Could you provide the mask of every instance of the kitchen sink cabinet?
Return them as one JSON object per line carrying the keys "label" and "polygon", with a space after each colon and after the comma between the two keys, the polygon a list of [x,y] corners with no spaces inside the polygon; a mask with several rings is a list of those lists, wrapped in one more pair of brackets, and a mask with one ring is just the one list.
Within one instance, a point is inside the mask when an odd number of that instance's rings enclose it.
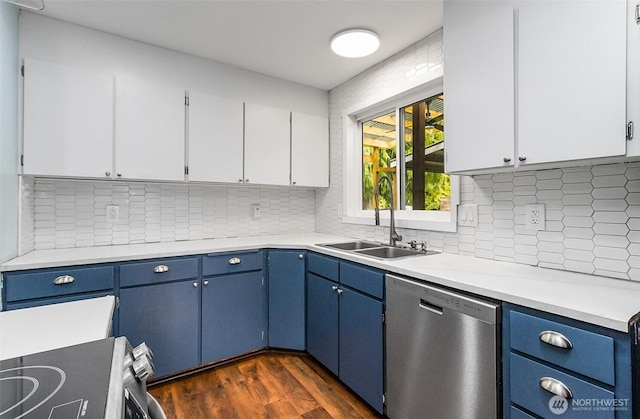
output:
{"label": "kitchen sink cabinet", "polygon": [[244,106],[242,101],[220,97],[192,90],[189,94],[188,119],[188,176],[190,181],[234,183],[243,183],[243,130]]}
{"label": "kitchen sink cabinet", "polygon": [[324,187],[329,187],[329,123],[327,118],[298,112],[292,112],[291,117],[291,186]]}
{"label": "kitchen sink cabinet", "polygon": [[[492,1],[488,2],[445,0],[444,13],[444,41],[446,46],[445,81],[447,132],[446,171],[452,173],[475,173],[536,164],[552,166],[558,163],[625,155],[626,150],[626,2],[621,0],[584,2],[579,5],[569,2]],[[487,108],[492,114],[477,112]],[[601,51],[594,60],[593,51]],[[602,31],[593,31],[592,27],[600,27]]]}
{"label": "kitchen sink cabinet", "polygon": [[290,143],[290,111],[282,109],[253,103],[245,103],[244,183],[282,186],[290,184],[290,160],[291,156]]}
{"label": "kitchen sink cabinet", "polygon": [[562,417],[619,418],[631,418],[632,382],[630,367],[631,352],[629,335],[577,321],[505,303],[503,314],[503,383],[505,417],[553,417],[561,413]]}
{"label": "kitchen sink cabinet", "polygon": [[269,321],[268,334],[268,343],[270,347],[300,350],[306,350],[305,329],[305,315],[306,311],[305,294],[305,251],[297,250],[269,250],[268,255],[267,273],[268,285],[268,317]]}
{"label": "kitchen sink cabinet", "polygon": [[373,297],[371,290],[384,289],[384,277],[381,271],[311,253],[308,255],[307,290],[307,351],[335,374],[348,386],[380,413],[384,410],[383,398],[384,392],[384,303],[383,294]]}
{"label": "kitchen sink cabinet", "polygon": [[264,253],[260,251],[217,255],[208,255],[203,257],[202,302],[202,324],[201,328],[202,344],[202,363],[210,363],[266,347],[267,316],[266,297],[266,285],[264,279]]}
{"label": "kitchen sink cabinet", "polygon": [[115,156],[115,178],[120,179],[179,181],[185,181],[185,90],[169,86],[159,85],[118,77],[116,81]]}
{"label": "kitchen sink cabinet", "polygon": [[112,76],[96,72],[27,58],[24,62],[23,155],[23,171],[24,175],[99,178],[109,177],[113,167],[113,92],[114,84]]}

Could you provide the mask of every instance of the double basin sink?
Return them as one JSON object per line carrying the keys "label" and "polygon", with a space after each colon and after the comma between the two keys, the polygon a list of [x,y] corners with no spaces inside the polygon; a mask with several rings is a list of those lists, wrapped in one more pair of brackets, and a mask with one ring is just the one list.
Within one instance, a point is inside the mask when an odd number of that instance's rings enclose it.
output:
{"label": "double basin sink", "polygon": [[394,247],[384,244],[366,241],[355,241],[350,242],[327,244],[318,244],[321,246],[354,253],[359,255],[372,257],[382,259],[395,259],[416,256],[422,256],[440,253],[432,250],[421,251],[403,247]]}

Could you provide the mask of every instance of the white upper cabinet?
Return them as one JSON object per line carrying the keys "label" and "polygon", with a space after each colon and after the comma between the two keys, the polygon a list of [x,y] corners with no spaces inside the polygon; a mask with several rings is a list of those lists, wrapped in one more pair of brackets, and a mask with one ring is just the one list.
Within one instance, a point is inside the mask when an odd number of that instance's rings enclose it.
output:
{"label": "white upper cabinet", "polygon": [[290,111],[257,104],[245,103],[244,183],[252,184],[275,185],[290,185],[290,142],[291,136]]}
{"label": "white upper cabinet", "polygon": [[150,84],[127,79],[116,78],[116,178],[174,181],[184,181],[185,151],[185,90],[166,86]]}
{"label": "white upper cabinet", "polygon": [[513,165],[514,149],[514,41],[513,30],[514,20],[513,3],[508,1],[470,1],[444,0],[443,40],[445,49],[444,80],[446,127],[446,159],[445,164],[447,172],[460,172]]}
{"label": "white upper cabinet", "polygon": [[519,1],[518,58],[518,159],[526,164],[556,162],[625,155],[626,148],[626,2],[622,0],[576,1]]}
{"label": "white upper cabinet", "polygon": [[637,2],[628,1],[627,28],[628,33],[627,40],[627,120],[633,128],[631,128],[632,134],[628,139],[627,146],[627,155],[635,157],[640,156],[640,7]]}
{"label": "white upper cabinet", "polygon": [[237,183],[243,183],[243,102],[199,92],[189,91],[188,153],[189,181]]}
{"label": "white upper cabinet", "polygon": [[28,175],[95,178],[110,176],[113,166],[113,76],[32,59],[25,59],[23,130],[23,148],[24,162],[23,173]]}
{"label": "white upper cabinet", "polygon": [[568,1],[471,1],[445,0],[444,18],[445,68],[445,101],[447,120],[447,148],[446,171],[451,172],[491,172],[506,167],[540,164],[549,167],[565,162],[625,155],[626,149],[626,2],[622,0]]}
{"label": "white upper cabinet", "polygon": [[324,187],[329,187],[329,127],[328,118],[296,112],[292,112],[291,119],[291,184],[295,186]]}

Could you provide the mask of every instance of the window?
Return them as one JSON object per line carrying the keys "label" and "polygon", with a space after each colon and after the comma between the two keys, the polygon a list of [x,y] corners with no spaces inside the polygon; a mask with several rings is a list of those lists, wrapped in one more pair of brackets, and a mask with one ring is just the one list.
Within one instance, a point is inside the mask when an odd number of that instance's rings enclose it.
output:
{"label": "window", "polygon": [[[442,92],[442,84],[440,79],[428,86],[420,86],[413,91],[401,93],[394,97],[344,114],[345,144],[344,179],[345,222],[372,224],[375,205],[374,191],[376,184],[382,176],[388,177],[393,185],[393,196],[388,182],[379,182],[378,206],[382,209],[392,206],[396,211],[396,222],[399,227],[445,231],[455,231],[457,207],[459,200],[459,178],[444,173],[445,147],[446,140],[445,133],[444,96]],[[388,211],[383,211],[382,216],[388,218]]]}

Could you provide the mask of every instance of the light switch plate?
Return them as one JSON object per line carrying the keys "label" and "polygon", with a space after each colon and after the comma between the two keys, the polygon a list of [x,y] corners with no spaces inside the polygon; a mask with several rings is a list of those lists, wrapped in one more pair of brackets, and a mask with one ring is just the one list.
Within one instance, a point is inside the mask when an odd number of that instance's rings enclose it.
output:
{"label": "light switch plate", "polygon": [[458,206],[458,225],[465,226],[469,226],[478,227],[478,204],[463,204]]}

